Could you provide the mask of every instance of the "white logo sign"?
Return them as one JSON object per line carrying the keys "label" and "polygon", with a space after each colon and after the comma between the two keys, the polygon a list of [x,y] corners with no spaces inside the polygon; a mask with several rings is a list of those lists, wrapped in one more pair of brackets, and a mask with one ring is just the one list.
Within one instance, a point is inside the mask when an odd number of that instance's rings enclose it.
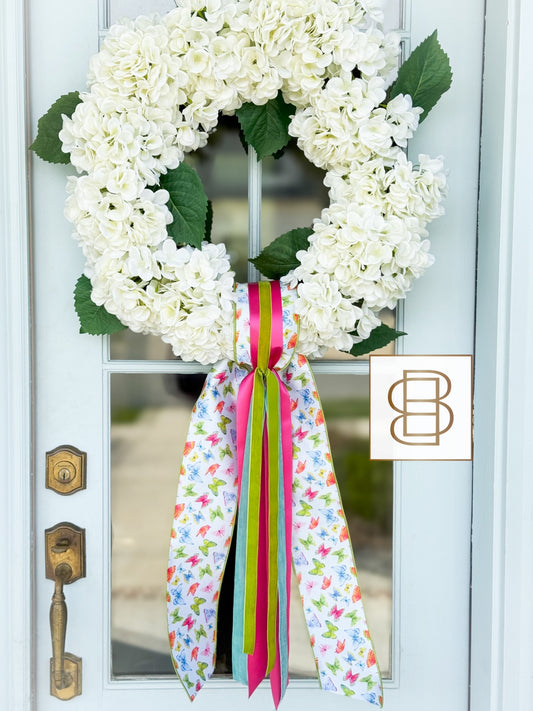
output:
{"label": "white logo sign", "polygon": [[449,356],[370,356],[370,459],[379,460],[470,460],[472,456],[472,357],[467,355]]}

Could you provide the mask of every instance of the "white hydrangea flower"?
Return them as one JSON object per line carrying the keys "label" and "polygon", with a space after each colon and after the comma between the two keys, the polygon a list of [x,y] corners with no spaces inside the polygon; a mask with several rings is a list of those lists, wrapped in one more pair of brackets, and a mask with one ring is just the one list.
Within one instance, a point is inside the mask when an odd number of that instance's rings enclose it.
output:
{"label": "white hydrangea flower", "polygon": [[161,271],[154,254],[148,247],[142,246],[133,246],[129,248],[127,259],[125,263],[125,269],[130,277],[139,277],[142,281],[147,282],[161,277]]}
{"label": "white hydrangea flower", "polygon": [[413,107],[411,96],[400,94],[388,102],[386,112],[387,121],[394,127],[392,134],[395,144],[403,147],[407,147],[407,140],[413,136],[414,132],[418,126],[419,118],[423,111],[420,107]]}
{"label": "white hydrangea flower", "polygon": [[384,19],[383,4],[383,0],[359,0],[359,2],[366,12],[371,19],[377,23],[382,23]]}

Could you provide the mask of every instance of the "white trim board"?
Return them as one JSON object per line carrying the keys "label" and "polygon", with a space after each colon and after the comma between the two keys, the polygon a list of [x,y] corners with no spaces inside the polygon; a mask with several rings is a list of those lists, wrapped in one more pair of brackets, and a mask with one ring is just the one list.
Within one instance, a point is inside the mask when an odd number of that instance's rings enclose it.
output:
{"label": "white trim board", "polygon": [[32,684],[32,598],[31,594],[32,548],[31,375],[29,277],[29,247],[26,146],[25,2],[2,2],[0,7],[0,112],[2,127],[0,134],[0,226],[2,237],[0,244],[0,285],[2,304],[0,311],[0,400],[2,404],[0,424],[0,449],[2,453],[0,483],[0,569],[4,574],[0,588],[0,688],[6,696],[3,708],[24,711],[31,708]]}
{"label": "white trim board", "polygon": [[471,711],[508,711],[533,707],[533,616],[531,605],[533,586],[533,489],[531,471],[533,456],[533,385],[530,368],[533,361],[533,226],[530,173],[533,157],[528,117],[533,109],[533,94],[529,72],[533,62],[533,47],[528,37],[533,27],[533,6],[526,0],[487,0],[479,223],[475,406],[475,427],[472,588]]}

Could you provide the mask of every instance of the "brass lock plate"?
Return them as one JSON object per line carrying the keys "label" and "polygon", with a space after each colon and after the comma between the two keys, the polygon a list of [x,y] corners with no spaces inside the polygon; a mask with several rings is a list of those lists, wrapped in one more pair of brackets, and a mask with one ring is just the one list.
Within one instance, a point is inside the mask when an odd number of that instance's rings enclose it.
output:
{"label": "brass lock plate", "polygon": [[70,445],[63,445],[46,453],[46,488],[52,489],[57,493],[63,495],[69,495],[86,488],[86,461],[87,457],[86,453],[79,450],[75,447]]}
{"label": "brass lock plate", "polygon": [[56,568],[63,563],[68,564],[72,570],[70,577],[65,583],[70,584],[81,578],[85,577],[85,530],[71,523],[63,522],[45,530],[45,555],[46,579],[54,580]]}

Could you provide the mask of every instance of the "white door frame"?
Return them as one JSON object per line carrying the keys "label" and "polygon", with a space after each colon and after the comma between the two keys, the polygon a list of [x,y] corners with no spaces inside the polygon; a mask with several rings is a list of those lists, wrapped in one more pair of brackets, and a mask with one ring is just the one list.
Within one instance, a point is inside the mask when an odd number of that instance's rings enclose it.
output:
{"label": "white door frame", "polygon": [[[533,358],[533,218],[530,173],[533,157],[530,133],[533,91],[528,75],[533,62],[533,45],[528,38],[533,28],[533,8],[528,0],[487,0],[480,204],[477,315],[473,533],[471,688],[471,711],[507,711],[529,708],[533,700],[533,655],[531,594],[533,586],[530,543],[533,539],[533,484],[529,466],[533,458],[533,382],[529,375]],[[33,530],[32,390],[30,268],[30,239],[27,144],[26,3],[4,2],[0,4],[0,114],[2,125],[0,133],[0,250],[2,307],[0,318],[0,397],[2,402],[0,500],[0,568],[4,582],[0,588],[0,688],[5,689],[4,707],[25,711],[33,709],[32,648],[32,588],[29,581],[32,568]]]}
{"label": "white door frame", "polygon": [[8,697],[0,700],[1,707],[23,711],[32,709],[32,585],[30,581],[33,552],[33,510],[32,404],[30,268],[30,236],[28,214],[27,104],[26,99],[25,33],[26,25],[25,1],[0,3],[0,291],[2,307],[0,311],[0,468],[0,568],[2,575],[0,587],[0,687]]}
{"label": "white door frame", "polygon": [[533,46],[529,37],[533,28],[533,7],[530,0],[487,0],[478,243],[478,281],[476,323],[476,372],[472,560],[471,711],[500,711],[533,708],[533,656],[531,599],[533,591],[533,482],[531,472],[533,457],[533,387],[531,366],[533,362],[533,223],[531,170],[533,154],[530,132],[533,92],[530,70],[533,65]]}

